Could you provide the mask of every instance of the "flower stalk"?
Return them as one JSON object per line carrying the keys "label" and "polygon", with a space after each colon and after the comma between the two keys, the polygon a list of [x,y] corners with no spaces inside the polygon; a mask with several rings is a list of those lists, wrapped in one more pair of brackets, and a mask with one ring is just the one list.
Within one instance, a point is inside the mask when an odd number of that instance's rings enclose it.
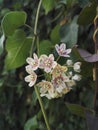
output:
{"label": "flower stalk", "polygon": [[46,112],[41,98],[40,95],[39,91],[37,86],[34,86],[35,91],[38,99],[39,101],[39,102],[43,115],[47,128],[47,130],[51,130],[49,124],[46,114]]}
{"label": "flower stalk", "polygon": [[[31,48],[30,53],[30,57],[32,57],[33,53],[33,48],[35,43],[37,39],[37,32],[38,20],[40,9],[42,2],[42,0],[40,0],[38,6],[36,16],[34,30],[34,35]],[[39,91],[37,87],[38,86],[34,86],[35,91],[40,105],[43,115],[44,119],[46,124],[47,130],[51,130],[49,124],[45,110],[42,100],[40,96]],[[37,40],[37,42],[38,42],[38,41]],[[37,44],[38,46],[38,43]],[[39,53],[39,52],[38,51],[38,53]]]}

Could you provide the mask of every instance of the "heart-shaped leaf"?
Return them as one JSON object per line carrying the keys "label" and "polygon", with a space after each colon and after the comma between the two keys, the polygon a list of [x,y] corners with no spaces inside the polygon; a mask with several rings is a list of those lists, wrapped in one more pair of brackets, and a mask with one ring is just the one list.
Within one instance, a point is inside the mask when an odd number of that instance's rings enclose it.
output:
{"label": "heart-shaped leaf", "polygon": [[21,11],[12,11],[8,13],[7,13],[4,17],[2,21],[2,27],[3,31],[6,36],[12,35],[17,28],[25,24],[27,15],[26,14],[25,12]]}
{"label": "heart-shaped leaf", "polygon": [[16,68],[22,66],[25,62],[26,59],[29,54],[30,49],[32,42],[32,38],[26,38],[25,32],[22,30],[16,30],[14,34],[7,39],[6,44],[6,49],[8,53],[6,57],[6,60],[5,61],[7,69],[11,69]]}

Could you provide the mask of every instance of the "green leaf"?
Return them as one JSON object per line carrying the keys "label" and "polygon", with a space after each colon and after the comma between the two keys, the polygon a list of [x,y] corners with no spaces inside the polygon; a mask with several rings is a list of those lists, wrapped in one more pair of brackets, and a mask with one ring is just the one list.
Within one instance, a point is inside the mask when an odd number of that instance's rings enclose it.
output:
{"label": "green leaf", "polygon": [[5,38],[3,34],[0,39],[0,55],[3,51],[3,45]]}
{"label": "green leaf", "polygon": [[86,118],[86,114],[85,116],[86,111],[88,111],[94,114],[96,113],[92,110],[88,108],[75,104],[67,103],[68,102],[65,103],[68,109],[74,114],[81,117]]}
{"label": "green leaf", "polygon": [[90,2],[89,0],[78,0],[80,6],[83,7],[87,6]]}
{"label": "green leaf", "polygon": [[71,57],[74,62],[80,61],[84,61],[84,59],[83,59],[78,51],[79,50],[75,47],[72,48]]}
{"label": "green leaf", "polygon": [[26,38],[25,34],[23,30],[16,30],[14,34],[7,39],[6,44],[6,49],[8,53],[5,61],[7,69],[11,69],[19,67],[23,65],[24,64],[27,57],[29,53],[32,42],[32,38]]}
{"label": "green leaf", "polygon": [[24,130],[36,130],[38,128],[37,117],[35,115],[33,118],[29,119],[26,123],[24,127]]}
{"label": "green leaf", "polygon": [[93,3],[93,4],[86,6],[81,12],[78,19],[78,24],[80,25],[84,25],[85,26],[93,22],[94,18],[96,15],[96,8],[97,4]]}
{"label": "green leaf", "polygon": [[50,35],[51,40],[54,45],[60,42],[60,35],[59,31],[60,29],[60,25],[56,25],[52,31]]}
{"label": "green leaf", "polygon": [[78,1],[76,0],[66,0],[67,4],[67,7],[70,7]]}
{"label": "green leaf", "polygon": [[25,24],[27,15],[26,14],[25,12],[21,11],[12,11],[8,13],[7,13],[4,17],[2,21],[2,25],[3,31],[6,36],[12,35],[16,29]]}
{"label": "green leaf", "polygon": [[39,53],[40,55],[43,54],[49,55],[51,51],[52,47],[52,43],[48,40],[44,40],[40,42],[39,49]]}
{"label": "green leaf", "polygon": [[47,13],[52,10],[54,8],[55,4],[55,0],[43,0],[42,3],[43,7],[45,10],[45,14],[49,14]]}
{"label": "green leaf", "polygon": [[78,37],[78,30],[77,17],[75,17],[71,23],[68,23],[62,26],[60,30],[61,39],[61,43],[62,42],[66,43],[68,47],[72,47],[77,43]]}

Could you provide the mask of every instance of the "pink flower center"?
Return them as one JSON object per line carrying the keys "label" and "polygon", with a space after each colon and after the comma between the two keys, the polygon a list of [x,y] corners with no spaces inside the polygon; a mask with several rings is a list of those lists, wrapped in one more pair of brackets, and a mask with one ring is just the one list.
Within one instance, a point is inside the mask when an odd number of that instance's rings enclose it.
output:
{"label": "pink flower center", "polygon": [[46,59],[45,63],[44,61],[45,66],[51,68],[52,66],[52,61],[48,59]]}
{"label": "pink flower center", "polygon": [[61,76],[59,76],[55,78],[54,81],[55,84],[58,85],[62,84],[63,80],[63,77]]}

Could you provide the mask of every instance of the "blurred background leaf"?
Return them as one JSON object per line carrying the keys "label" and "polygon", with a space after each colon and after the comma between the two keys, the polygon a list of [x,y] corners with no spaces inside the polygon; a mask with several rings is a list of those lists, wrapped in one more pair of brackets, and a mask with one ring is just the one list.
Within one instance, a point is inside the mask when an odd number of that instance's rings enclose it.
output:
{"label": "blurred background leaf", "polygon": [[96,10],[97,4],[96,3],[92,3],[92,4],[87,5],[82,11],[79,16],[78,20],[78,24],[83,25],[87,25],[93,22],[94,18],[96,15]]}
{"label": "blurred background leaf", "polygon": [[49,1],[43,0],[42,4],[44,9],[45,9],[45,14],[49,14],[47,13],[53,9],[55,5],[55,1],[53,0],[47,0]]}
{"label": "blurred background leaf", "polygon": [[94,114],[96,113],[92,110],[88,108],[86,108],[80,105],[68,103],[65,103],[68,109],[74,114],[83,118],[86,118],[86,114],[85,116],[86,111],[88,111],[92,113],[93,114]]}
{"label": "blurred background leaf", "polygon": [[33,118],[29,119],[26,123],[24,127],[24,130],[36,130],[38,128],[37,117],[35,115]]}
{"label": "blurred background leaf", "polygon": [[54,43],[54,45],[60,42],[60,31],[59,33],[60,29],[60,25],[56,25],[53,29],[50,35],[50,37],[53,45]]}
{"label": "blurred background leaf", "polygon": [[61,42],[65,42],[66,43],[68,47],[73,47],[76,43],[77,45],[78,34],[78,30],[77,17],[75,17],[72,22],[68,23],[67,23],[61,27],[60,32],[61,38]]}

